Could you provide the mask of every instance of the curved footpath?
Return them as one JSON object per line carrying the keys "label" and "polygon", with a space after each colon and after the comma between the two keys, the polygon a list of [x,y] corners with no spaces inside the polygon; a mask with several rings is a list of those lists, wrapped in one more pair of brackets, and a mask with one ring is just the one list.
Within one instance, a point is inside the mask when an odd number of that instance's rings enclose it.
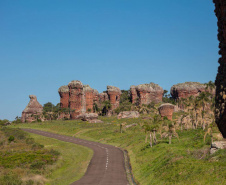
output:
{"label": "curved footpath", "polygon": [[124,164],[124,157],[123,153],[120,149],[113,146],[85,140],[72,137],[52,133],[33,129],[22,129],[25,131],[36,134],[48,137],[57,139],[62,141],[74,143],[80,145],[91,148],[94,152],[94,153],[87,170],[85,174],[81,179],[77,181],[72,183],[71,185],[129,185],[128,180],[127,182],[126,172]]}

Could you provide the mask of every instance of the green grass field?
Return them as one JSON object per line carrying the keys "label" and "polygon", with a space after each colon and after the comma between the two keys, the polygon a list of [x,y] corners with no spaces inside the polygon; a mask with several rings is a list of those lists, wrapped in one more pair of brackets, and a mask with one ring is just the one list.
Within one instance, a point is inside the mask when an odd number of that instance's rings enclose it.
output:
{"label": "green grass field", "polygon": [[33,185],[40,184],[56,185],[69,184],[81,178],[84,174],[86,170],[93,153],[91,149],[70,143],[64,142],[46,137],[41,136],[33,134],[29,134],[19,129],[6,128],[0,128],[0,185]]}
{"label": "green grass field", "polygon": [[[103,116],[102,119],[105,122],[101,124],[92,124],[80,121],[56,121],[39,123],[23,124],[14,125],[10,127],[32,128],[86,139],[109,144],[117,146],[128,150],[134,176],[137,182],[142,185],[159,184],[225,184],[226,180],[226,150],[220,151],[211,156],[209,155],[210,139],[208,135],[205,144],[203,140],[204,131],[200,129],[194,130],[177,131],[180,139],[179,142],[176,138],[172,138],[172,144],[168,145],[168,138],[161,139],[159,134],[157,134],[158,143],[151,148],[148,142],[145,144],[145,134],[143,129],[141,126],[142,119],[126,119],[118,120],[114,117],[108,118]],[[120,123],[125,123],[128,125],[133,123],[137,123],[137,126],[126,129],[124,128],[122,133],[120,133]]]}
{"label": "green grass field", "polygon": [[92,150],[82,146],[76,145],[72,143],[65,142],[50,138],[33,134],[29,134],[37,142],[44,145],[46,149],[52,149],[56,150],[60,152],[60,157],[56,164],[55,165],[51,167],[51,171],[47,176],[48,181],[46,184],[52,185],[56,185],[69,184],[81,178],[84,174],[92,157],[93,152]]}

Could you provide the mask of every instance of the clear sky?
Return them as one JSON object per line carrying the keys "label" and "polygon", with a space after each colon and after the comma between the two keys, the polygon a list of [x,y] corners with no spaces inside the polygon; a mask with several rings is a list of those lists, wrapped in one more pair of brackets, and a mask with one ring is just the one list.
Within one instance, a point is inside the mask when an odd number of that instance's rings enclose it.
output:
{"label": "clear sky", "polygon": [[113,85],[125,90],[129,89],[130,85],[135,85],[153,82],[168,90],[174,84],[189,81],[207,82],[210,80],[214,81],[217,73],[218,59],[217,20],[214,13],[214,5],[211,0],[90,0],[0,0],[0,62],[1,66],[0,79],[0,120],[5,118],[12,120],[17,116],[21,116],[21,113],[28,103],[30,94],[35,94],[41,104],[51,102],[55,104],[59,102],[58,88],[63,85],[67,85],[71,80],[79,80],[101,92],[105,90],[107,85]]}

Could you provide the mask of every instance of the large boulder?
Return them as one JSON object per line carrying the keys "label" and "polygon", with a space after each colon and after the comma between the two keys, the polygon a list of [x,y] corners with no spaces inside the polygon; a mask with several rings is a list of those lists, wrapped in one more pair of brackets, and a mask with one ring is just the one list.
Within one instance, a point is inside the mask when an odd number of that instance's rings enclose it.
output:
{"label": "large boulder", "polygon": [[151,84],[143,84],[136,86],[131,86],[130,88],[132,103],[138,103],[140,105],[144,104],[146,105],[152,103],[152,102],[157,103],[161,102],[162,101],[163,93],[163,88],[159,86],[160,85],[153,83],[149,83]]}
{"label": "large boulder", "polygon": [[42,115],[43,109],[42,105],[37,101],[37,97],[35,95],[31,95],[29,96],[30,100],[30,101],[22,113],[21,121],[24,122],[28,122],[37,121],[35,120],[40,119],[41,115]]}
{"label": "large boulder", "polygon": [[79,115],[75,118],[78,119],[80,119],[84,121],[97,120],[98,118],[98,114],[96,113],[84,113]]}
{"label": "large boulder", "polygon": [[139,112],[135,111],[122,111],[124,112],[120,112],[118,115],[118,119],[127,118],[138,118],[140,116]]}
{"label": "large boulder", "polygon": [[211,154],[212,154],[219,150],[220,149],[226,149],[226,140],[222,141],[216,141],[211,144],[210,153]]}
{"label": "large boulder", "polygon": [[164,103],[166,104],[162,104],[158,109],[160,114],[162,118],[166,117],[170,120],[172,120],[172,116],[175,108],[174,105],[173,105],[169,103]]}

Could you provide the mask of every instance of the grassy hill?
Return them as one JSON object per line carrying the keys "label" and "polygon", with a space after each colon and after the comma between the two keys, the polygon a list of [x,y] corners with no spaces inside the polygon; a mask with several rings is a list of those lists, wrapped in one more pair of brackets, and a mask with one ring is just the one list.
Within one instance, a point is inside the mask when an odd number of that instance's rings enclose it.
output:
{"label": "grassy hill", "polygon": [[19,129],[16,129],[5,127],[0,128],[0,185],[26,185],[47,184],[56,185],[69,184],[81,178],[85,172],[88,164],[92,156],[92,151],[89,149],[75,144],[62,142],[57,140],[37,135],[32,134],[28,134]]}
{"label": "grassy hill", "polygon": [[[12,127],[31,128],[43,130],[60,134],[67,135],[109,144],[128,150],[134,176],[138,184],[146,185],[155,184],[224,184],[226,181],[226,150],[217,151],[214,155],[209,155],[209,151],[211,140],[209,135],[204,143],[203,139],[205,132],[201,129],[196,129],[177,131],[180,140],[174,137],[172,139],[172,144],[169,144],[168,138],[161,138],[159,133],[157,133],[157,144],[150,148],[149,142],[145,142],[146,135],[143,126],[144,120],[140,118],[132,119],[123,119],[119,120],[114,117],[109,118],[105,117],[100,117],[105,123],[92,124],[87,122],[77,121],[56,121],[39,123],[21,124],[10,126]],[[137,122],[137,126],[126,128],[126,125],[130,125]],[[217,128],[213,128],[214,134],[218,133]],[[120,131],[120,124],[123,125],[122,130],[122,134]],[[145,122],[149,122],[147,119]]]}

